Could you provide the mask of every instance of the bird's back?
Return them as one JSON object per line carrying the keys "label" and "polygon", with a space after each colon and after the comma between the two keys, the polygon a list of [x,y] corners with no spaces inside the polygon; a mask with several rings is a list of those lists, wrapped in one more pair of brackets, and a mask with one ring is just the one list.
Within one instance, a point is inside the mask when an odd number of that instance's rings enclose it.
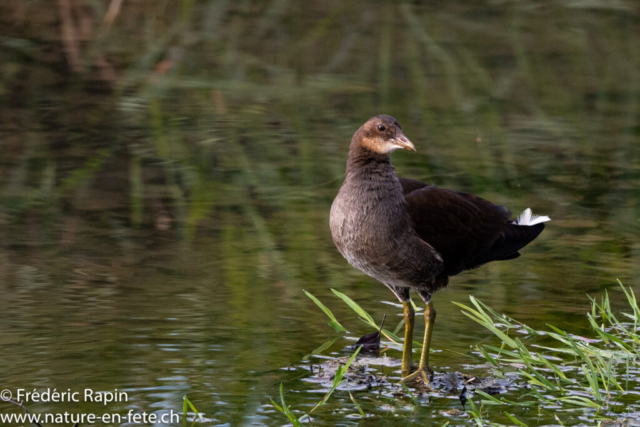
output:
{"label": "bird's back", "polygon": [[413,221],[415,230],[420,237],[440,253],[444,261],[444,268],[442,274],[450,276],[492,261],[512,259],[519,256],[518,250],[525,246],[537,237],[545,227],[542,223],[530,226],[522,225],[511,219],[511,212],[502,206],[496,205],[482,198],[469,194],[440,188],[417,181],[401,179],[408,210]]}

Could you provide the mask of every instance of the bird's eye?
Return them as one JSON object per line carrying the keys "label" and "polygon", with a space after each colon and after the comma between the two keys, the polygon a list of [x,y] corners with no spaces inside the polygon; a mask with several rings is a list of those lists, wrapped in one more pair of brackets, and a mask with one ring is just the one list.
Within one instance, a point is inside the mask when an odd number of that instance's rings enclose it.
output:
{"label": "bird's eye", "polygon": [[386,128],[383,124],[379,124],[377,127],[379,131],[383,131],[387,129]]}

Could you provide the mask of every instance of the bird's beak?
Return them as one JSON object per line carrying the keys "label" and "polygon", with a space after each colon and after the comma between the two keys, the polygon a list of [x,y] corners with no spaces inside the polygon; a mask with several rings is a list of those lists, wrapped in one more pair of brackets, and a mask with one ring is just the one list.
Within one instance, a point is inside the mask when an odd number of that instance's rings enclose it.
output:
{"label": "bird's beak", "polygon": [[414,145],[402,132],[398,132],[395,137],[394,140],[394,144],[398,145],[398,146],[407,150],[413,151],[415,152],[416,150]]}

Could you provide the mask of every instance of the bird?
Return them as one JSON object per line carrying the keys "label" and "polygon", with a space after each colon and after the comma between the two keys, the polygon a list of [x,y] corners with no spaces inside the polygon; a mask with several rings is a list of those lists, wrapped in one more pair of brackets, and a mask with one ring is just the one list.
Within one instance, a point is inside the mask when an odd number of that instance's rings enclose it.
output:
{"label": "bird", "polygon": [[[349,149],[344,182],[332,204],[330,212],[330,229],[335,246],[349,264],[388,287],[402,303],[405,323],[405,332],[401,367],[402,383],[421,379],[427,388],[431,388],[429,376],[435,374],[429,365],[429,353],[436,314],[432,299],[434,293],[446,287],[450,277],[493,261],[511,260],[520,256],[520,250],[539,236],[550,217],[536,215],[528,208],[516,219],[507,208],[471,194],[442,188],[415,180],[398,177],[390,159],[391,153],[398,149],[416,151],[414,144],[406,137],[396,119],[388,115],[378,115],[368,120],[353,135]],[[415,313],[410,297],[410,290],[416,291],[426,305],[424,310],[425,328],[423,345],[418,368],[414,372],[412,348]]]}

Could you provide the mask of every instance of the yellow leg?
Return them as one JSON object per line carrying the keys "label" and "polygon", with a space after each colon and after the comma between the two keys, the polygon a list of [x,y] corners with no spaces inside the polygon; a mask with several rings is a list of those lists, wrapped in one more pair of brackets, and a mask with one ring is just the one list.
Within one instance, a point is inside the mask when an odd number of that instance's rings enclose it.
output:
{"label": "yellow leg", "polygon": [[432,301],[431,301],[426,305],[424,314],[425,320],[425,328],[424,343],[420,361],[420,368],[426,368],[427,370],[431,370],[429,366],[429,353],[432,335],[434,327],[436,315],[436,311]]}
{"label": "yellow leg", "polygon": [[403,302],[405,326],[405,335],[402,359],[401,375],[406,376],[410,374],[412,370],[413,362],[412,355],[413,333],[414,328],[415,312],[410,301],[408,302]]}
{"label": "yellow leg", "polygon": [[431,339],[435,322],[436,312],[432,302],[429,302],[426,306],[424,311],[425,323],[425,330],[423,347],[418,370],[412,374],[403,378],[401,382],[407,382],[421,376],[426,386],[430,388],[429,373],[433,372],[429,366],[429,354]]}

